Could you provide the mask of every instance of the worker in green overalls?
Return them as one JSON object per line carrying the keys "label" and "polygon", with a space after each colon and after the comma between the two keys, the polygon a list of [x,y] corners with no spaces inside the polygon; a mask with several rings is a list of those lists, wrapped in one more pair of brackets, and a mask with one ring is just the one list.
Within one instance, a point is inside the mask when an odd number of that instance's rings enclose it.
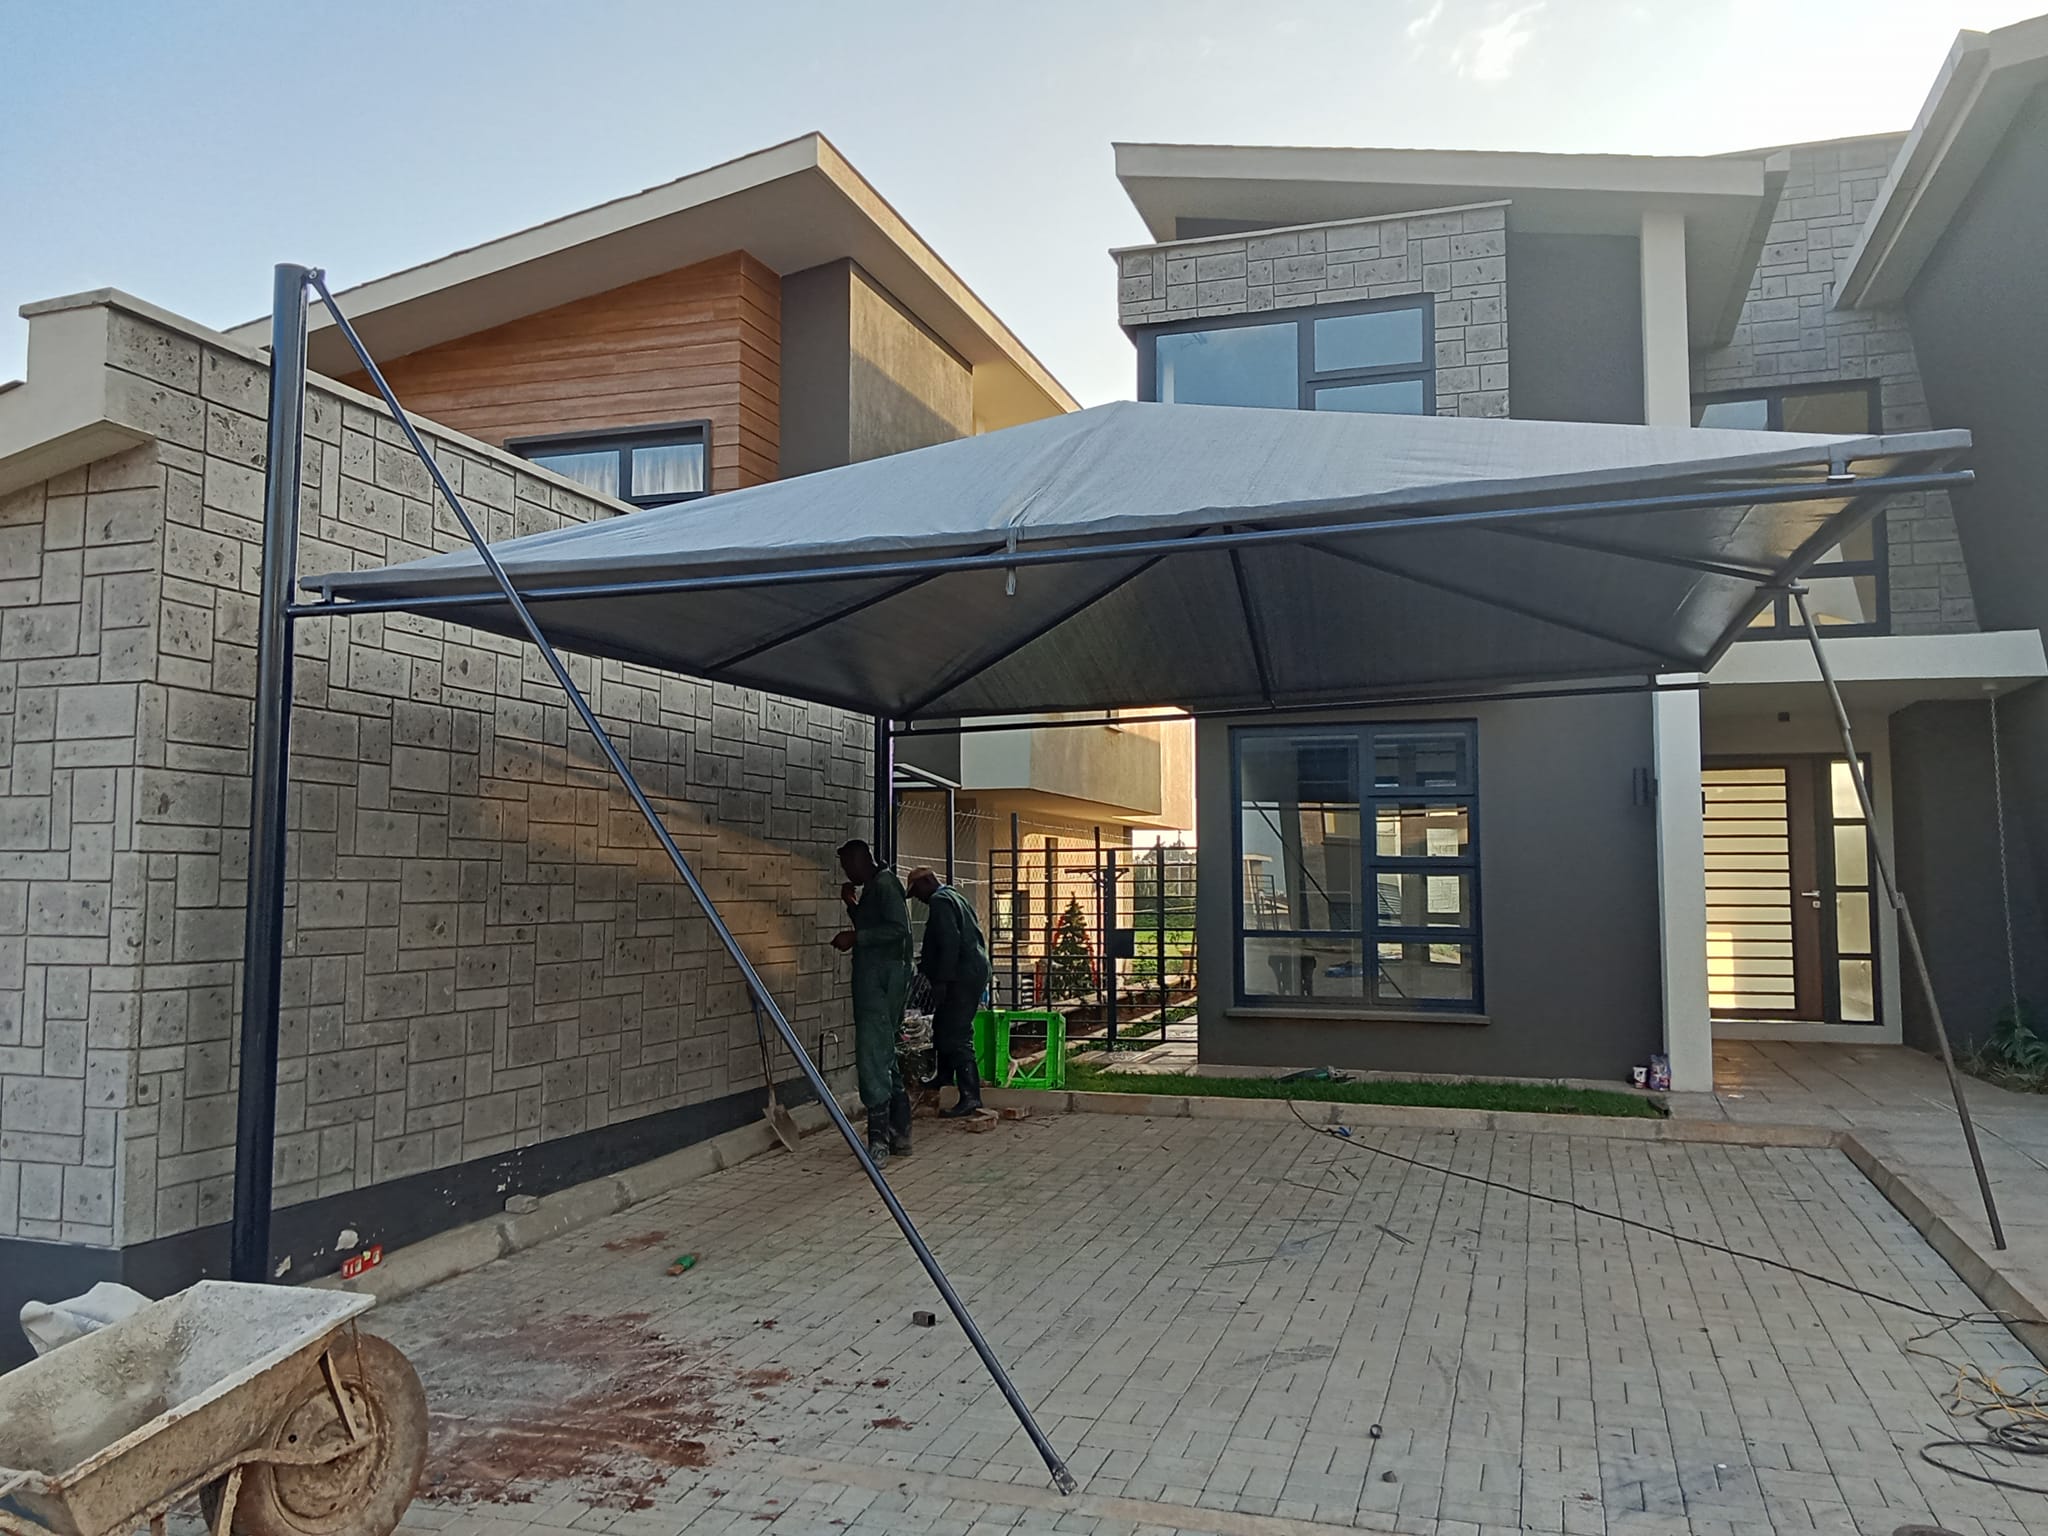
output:
{"label": "worker in green overalls", "polygon": [[972,1027],[990,978],[990,957],[973,906],[957,889],[941,882],[933,869],[917,868],[910,874],[908,892],[927,906],[928,914],[918,968],[933,988],[933,1035],[939,1084],[951,1077],[959,1093],[954,1106],[939,1113],[946,1118],[962,1118],[981,1111],[980,1084]]}
{"label": "worker in green overalls", "polygon": [[904,888],[894,871],[878,864],[868,844],[855,839],[838,848],[838,856],[847,880],[840,893],[853,925],[833,937],[833,948],[852,954],[852,984],[856,1064],[860,1097],[867,1114],[867,1148],[877,1165],[911,1151],[911,1102],[903,1084],[898,1057],[898,1043],[912,971],[911,932]]}

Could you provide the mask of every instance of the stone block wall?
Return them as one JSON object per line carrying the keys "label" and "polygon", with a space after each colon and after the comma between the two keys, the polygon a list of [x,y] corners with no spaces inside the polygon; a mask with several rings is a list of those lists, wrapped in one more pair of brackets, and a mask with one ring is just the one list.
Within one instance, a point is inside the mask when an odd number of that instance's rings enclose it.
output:
{"label": "stone block wall", "polygon": [[[213,336],[119,313],[116,358],[129,403],[157,439],[0,501],[0,1235],[123,1247],[225,1220],[231,1196],[266,377],[261,359]],[[295,677],[289,886],[275,1176],[281,1206],[743,1091],[763,1081],[752,1018],[735,972],[529,649],[451,623],[371,615],[301,624]],[[827,1066],[851,1060],[838,959],[823,941],[838,924],[833,848],[868,825],[870,730],[844,712],[580,658],[571,665],[807,1043],[836,1031]],[[354,392],[317,382],[309,394],[299,572],[380,564],[457,546],[461,535],[387,417]],[[494,539],[624,511],[483,445],[442,433],[432,437],[450,477]]]}
{"label": "stone block wall", "polygon": [[[1835,382],[1879,382],[1884,431],[1910,431],[1944,425],[1931,420],[1904,311],[1840,310],[1832,304],[1839,267],[1849,256],[1903,138],[1886,137],[1793,148],[1790,169],[1731,345],[1693,358],[1693,389],[1697,393]],[[1978,625],[1950,500],[1945,492],[1895,498],[1885,513],[1891,630],[1898,634],[1973,631]]]}
{"label": "stone block wall", "polygon": [[1171,321],[1428,293],[1435,295],[1435,394],[1437,415],[1508,416],[1505,204],[1494,204],[1169,243],[1117,253],[1119,321],[1127,330]]}

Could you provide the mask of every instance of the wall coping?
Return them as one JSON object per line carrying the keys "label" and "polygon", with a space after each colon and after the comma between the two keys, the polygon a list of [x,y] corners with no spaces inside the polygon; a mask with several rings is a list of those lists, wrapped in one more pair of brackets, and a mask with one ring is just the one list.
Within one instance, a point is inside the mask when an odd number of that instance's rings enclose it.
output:
{"label": "wall coping", "polygon": [[[36,342],[55,333],[55,328],[35,322],[95,310],[121,313],[267,369],[270,349],[251,345],[111,286],[23,304],[18,312],[31,323],[31,375],[0,393],[0,494],[119,453],[152,436],[122,419],[107,393],[61,431],[33,427],[23,441],[10,444],[6,430],[12,410],[25,418],[43,402],[37,384],[60,373],[56,388],[73,387],[81,374],[119,368],[109,357],[109,329],[92,327],[93,340],[81,345],[73,333],[78,327],[65,325],[57,353],[37,353]],[[416,413],[408,413],[422,432],[503,468],[570,491],[614,516],[637,510],[532,461]],[[309,369],[307,386],[390,421],[393,417],[381,398]],[[77,441],[58,469],[44,469],[44,453],[68,437]],[[36,455],[34,472],[23,479],[8,474],[9,464]]]}
{"label": "wall coping", "polygon": [[1483,201],[1369,216],[1339,218],[1164,242],[1146,243],[1110,248],[1107,254],[1115,261],[1124,256],[1178,250],[1191,250],[1212,245],[1236,243],[1304,231],[1386,223],[1433,217],[1512,205],[1512,199],[1495,199]]}

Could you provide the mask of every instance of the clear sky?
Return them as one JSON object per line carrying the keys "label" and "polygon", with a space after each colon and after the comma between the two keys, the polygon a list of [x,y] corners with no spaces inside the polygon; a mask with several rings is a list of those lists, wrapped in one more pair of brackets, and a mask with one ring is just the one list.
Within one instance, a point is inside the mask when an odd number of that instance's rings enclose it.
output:
{"label": "clear sky", "polygon": [[1701,154],[1909,127],[1957,29],[1997,27],[2043,9],[2045,0],[843,0],[703,4],[691,0],[346,0],[0,0],[0,380],[24,371],[23,301],[111,285],[213,326],[261,313],[276,260],[322,265],[344,287],[815,129],[823,130],[1086,404],[1132,393],[1132,350],[1115,327],[1110,247],[1145,239],[1112,174],[1112,139]]}

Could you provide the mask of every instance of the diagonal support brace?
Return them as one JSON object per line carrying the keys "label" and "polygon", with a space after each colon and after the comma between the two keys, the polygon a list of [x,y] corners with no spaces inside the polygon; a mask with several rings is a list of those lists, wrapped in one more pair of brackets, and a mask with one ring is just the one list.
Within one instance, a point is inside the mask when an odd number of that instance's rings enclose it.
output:
{"label": "diagonal support brace", "polygon": [[[625,759],[536,621],[327,285],[324,274],[316,269],[306,275],[411,447],[422,462],[526,634],[687,888],[807,1080],[1044,1462],[1057,1490],[1073,1493],[1077,1481],[1050,1442],[877,1165],[788,1020],[651,803]],[[890,745],[885,733],[878,732],[877,753],[887,753]]]}
{"label": "diagonal support brace", "polygon": [[1851,777],[1870,838],[1874,864],[1886,900],[1895,911],[1900,933],[1926,1001],[1996,1250],[2004,1250],[2007,1245],[1979,1143],[1954,1060],[1951,1043],[1920,936],[1904,892],[1897,883],[1886,838],[1882,835],[1846,708],[1809,607],[1807,587],[1799,581],[1785,587],[1796,605],[1822,681],[1829,695]]}

